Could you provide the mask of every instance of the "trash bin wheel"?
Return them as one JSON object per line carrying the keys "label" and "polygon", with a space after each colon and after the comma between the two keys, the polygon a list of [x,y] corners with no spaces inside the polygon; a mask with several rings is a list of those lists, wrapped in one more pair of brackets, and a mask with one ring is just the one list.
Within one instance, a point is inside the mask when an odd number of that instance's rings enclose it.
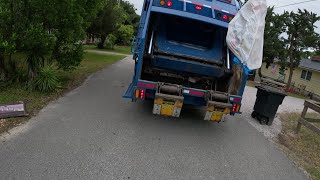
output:
{"label": "trash bin wheel", "polygon": [[259,116],[259,121],[261,125],[267,125],[269,120],[267,117],[265,117],[261,116],[260,118]]}
{"label": "trash bin wheel", "polygon": [[257,112],[255,111],[253,111],[251,115],[251,117],[255,119],[257,116]]}

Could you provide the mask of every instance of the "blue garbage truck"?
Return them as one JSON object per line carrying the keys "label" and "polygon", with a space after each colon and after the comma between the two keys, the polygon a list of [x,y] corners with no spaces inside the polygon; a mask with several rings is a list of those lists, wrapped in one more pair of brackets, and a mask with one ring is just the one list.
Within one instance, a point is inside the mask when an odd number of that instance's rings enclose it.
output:
{"label": "blue garbage truck", "polygon": [[233,115],[241,113],[241,106],[242,98],[249,72],[246,66],[239,61],[237,57],[228,49],[226,42],[226,37],[228,29],[228,25],[232,20],[240,9],[241,3],[235,0],[145,0],[143,5],[140,23],[137,36],[133,42],[132,50],[133,52],[133,59],[135,63],[133,79],[126,92],[123,97],[131,99],[134,102],[141,100],[151,100],[154,102],[153,113],[159,115],[179,117],[183,106],[188,105],[205,108],[206,110],[203,115],[204,120],[220,122],[225,115]]}

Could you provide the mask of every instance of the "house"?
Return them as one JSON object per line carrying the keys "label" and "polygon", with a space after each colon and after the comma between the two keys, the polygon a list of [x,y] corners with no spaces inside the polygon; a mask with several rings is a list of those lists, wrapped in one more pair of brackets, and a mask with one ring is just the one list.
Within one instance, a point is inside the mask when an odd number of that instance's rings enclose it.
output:
{"label": "house", "polygon": [[[319,95],[320,95],[320,57],[313,57],[310,59],[301,59],[300,64],[294,71],[292,80],[292,84],[295,88],[309,92]],[[280,65],[276,63],[272,64],[268,67],[267,67],[265,63],[264,63],[261,69],[262,74],[265,76],[275,79],[279,80],[281,79],[285,82],[289,81],[288,80],[289,74],[289,69],[286,69],[285,74],[286,75],[283,75],[279,74],[279,71]]]}

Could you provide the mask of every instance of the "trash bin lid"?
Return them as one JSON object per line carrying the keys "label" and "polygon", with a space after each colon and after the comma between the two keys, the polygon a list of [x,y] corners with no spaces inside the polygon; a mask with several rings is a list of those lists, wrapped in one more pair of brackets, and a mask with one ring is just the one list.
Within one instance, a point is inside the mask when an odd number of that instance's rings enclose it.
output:
{"label": "trash bin lid", "polygon": [[262,85],[257,85],[256,88],[259,89],[266,91],[270,93],[276,94],[284,96],[287,96],[287,92],[286,94],[285,91],[283,89],[275,88],[270,86]]}

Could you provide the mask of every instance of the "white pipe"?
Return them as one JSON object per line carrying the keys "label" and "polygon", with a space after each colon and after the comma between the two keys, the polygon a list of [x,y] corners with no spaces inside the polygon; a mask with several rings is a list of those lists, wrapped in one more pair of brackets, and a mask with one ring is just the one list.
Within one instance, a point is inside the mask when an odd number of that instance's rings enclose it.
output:
{"label": "white pipe", "polygon": [[230,56],[229,49],[227,46],[227,69],[230,69]]}
{"label": "white pipe", "polygon": [[149,47],[148,54],[151,54],[152,50],[153,40],[154,36],[154,32],[153,30],[152,34]]}

